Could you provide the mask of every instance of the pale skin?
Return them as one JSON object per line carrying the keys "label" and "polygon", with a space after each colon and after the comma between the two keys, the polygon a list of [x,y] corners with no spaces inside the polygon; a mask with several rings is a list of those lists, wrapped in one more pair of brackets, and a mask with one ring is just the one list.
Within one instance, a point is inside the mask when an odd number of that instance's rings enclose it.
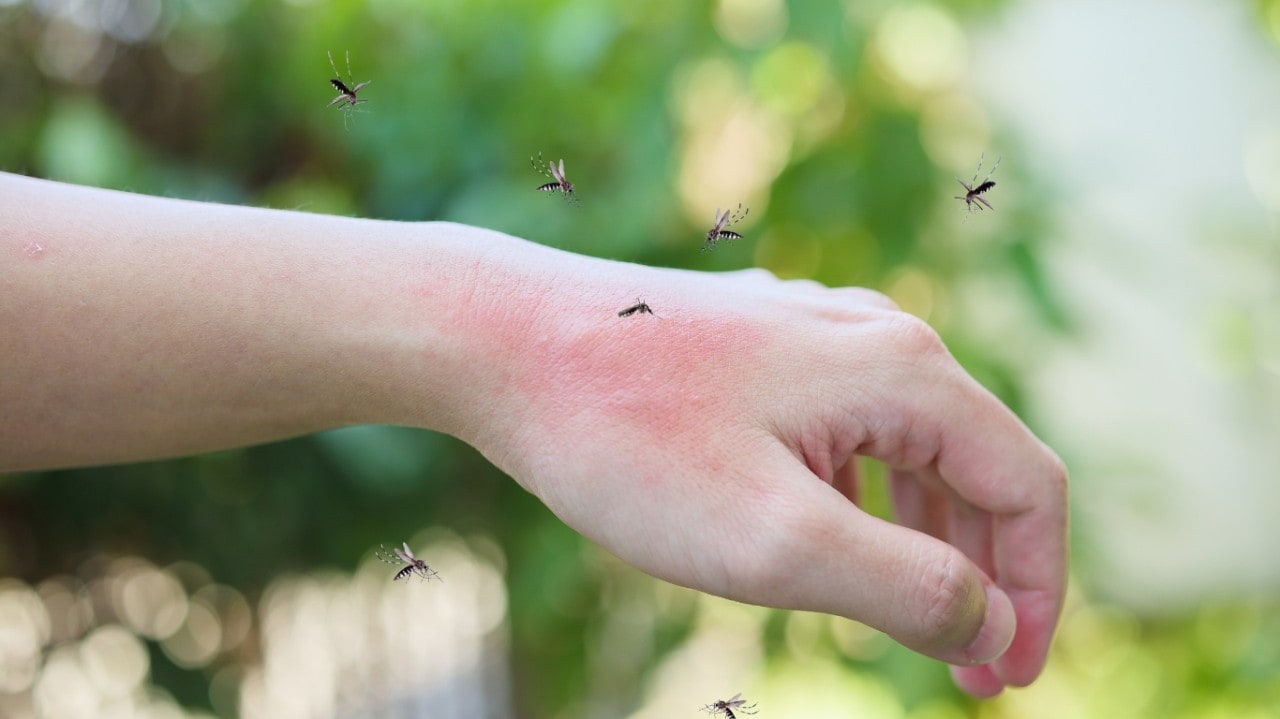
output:
{"label": "pale skin", "polygon": [[[191,202],[79,187],[0,173],[0,472],[144,460],[247,445],[358,423],[403,424],[452,433],[475,446],[570,525],[632,565],[661,579],[743,602],[841,615],[878,628],[912,649],[952,664],[956,684],[976,697],[1031,683],[1041,672],[1062,604],[1066,573],[1066,474],[1062,463],[1009,410],[963,371],[930,328],[873,291],[778,280],[762,270],[717,274],[647,267],[568,254],[488,230],[447,223],[397,223]],[[888,464],[897,523],[875,519],[857,506],[859,454]],[[639,295],[658,313],[617,317]]]}

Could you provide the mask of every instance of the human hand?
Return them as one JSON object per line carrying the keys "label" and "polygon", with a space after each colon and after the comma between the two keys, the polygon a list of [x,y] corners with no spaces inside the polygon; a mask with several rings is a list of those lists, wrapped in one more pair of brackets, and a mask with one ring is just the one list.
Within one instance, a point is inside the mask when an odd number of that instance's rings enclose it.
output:
{"label": "human hand", "polygon": [[[484,354],[503,358],[495,389],[502,396],[469,439],[573,527],[637,568],[672,582],[743,602],[841,615],[878,628],[912,649],[953,664],[955,682],[972,695],[992,696],[1008,685],[1027,685],[1041,672],[1062,605],[1066,567],[1066,472],[1060,461],[1009,410],[963,371],[930,328],[877,293],[858,289],[827,289],[809,281],[783,282],[760,270],[714,275],[575,258],[526,264],[533,283],[513,283],[510,303],[486,302],[470,317],[490,343]],[[858,454],[888,464],[898,525],[878,519],[858,509]],[[656,313],[617,317],[639,295]]]}

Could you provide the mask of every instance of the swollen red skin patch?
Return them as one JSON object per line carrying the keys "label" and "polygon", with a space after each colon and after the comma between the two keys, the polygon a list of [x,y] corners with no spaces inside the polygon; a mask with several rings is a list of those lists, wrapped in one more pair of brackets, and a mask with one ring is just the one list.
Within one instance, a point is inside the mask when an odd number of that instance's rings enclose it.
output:
{"label": "swollen red skin patch", "polygon": [[[715,427],[705,427],[709,417],[732,417],[729,411],[745,411],[744,407],[719,407],[729,401],[744,403],[743,392],[725,393],[719,389],[741,380],[725,374],[731,366],[751,366],[765,344],[760,330],[728,313],[712,318],[685,319],[677,306],[663,305],[648,297],[656,314],[619,318],[617,297],[606,303],[594,287],[549,296],[525,274],[509,277],[496,276],[488,266],[480,286],[505,288],[500,297],[476,292],[450,310],[446,319],[452,331],[479,341],[472,354],[479,359],[480,379],[498,381],[497,392],[514,397],[513,406],[529,408],[522,414],[526,421],[549,430],[590,431],[592,423],[624,424],[637,442],[704,442]],[[424,300],[434,294],[430,287],[415,290]],[[573,305],[565,297],[580,298]]]}
{"label": "swollen red skin patch", "polygon": [[[602,419],[625,422],[637,431],[650,433],[644,440],[704,435],[708,408],[731,399],[716,390],[734,379],[721,374],[728,365],[750,360],[757,335],[735,322],[690,321],[673,318],[639,322],[621,322],[615,317],[602,314],[601,320],[583,328],[581,320],[559,330],[559,336],[543,337],[508,349],[529,362],[517,362],[511,388],[561,421],[582,411],[598,411]],[[592,407],[566,407],[563,402],[581,402],[585,397],[596,404]]]}

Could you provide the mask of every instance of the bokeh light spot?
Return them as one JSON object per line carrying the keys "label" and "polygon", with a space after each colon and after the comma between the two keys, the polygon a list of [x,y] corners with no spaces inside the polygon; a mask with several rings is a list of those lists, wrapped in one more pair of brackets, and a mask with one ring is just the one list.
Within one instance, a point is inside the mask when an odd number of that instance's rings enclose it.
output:
{"label": "bokeh light spot", "polygon": [[902,310],[922,319],[928,320],[933,312],[936,291],[935,284],[929,276],[918,268],[903,266],[895,271],[886,286],[885,292]]}
{"label": "bokeh light spot", "polygon": [[207,665],[217,653],[222,641],[222,626],[216,611],[204,601],[194,599],[189,602],[187,616],[182,626],[161,644],[165,652],[178,666],[186,668],[197,668]]}
{"label": "bokeh light spot", "polygon": [[915,91],[931,90],[953,81],[964,73],[966,64],[967,45],[964,34],[951,15],[942,9],[928,4],[912,4],[895,7],[886,13],[877,31],[874,43],[881,63],[890,81]]}
{"label": "bokeh light spot", "polygon": [[72,645],[64,645],[53,650],[49,655],[34,689],[35,703],[40,715],[46,717],[84,717],[95,716],[99,700],[81,664],[78,648]]}
{"label": "bokeh light spot", "polygon": [[786,30],[788,22],[787,8],[783,0],[720,0],[716,8],[714,18],[716,28],[724,39],[741,47],[748,48],[758,48],[768,46],[782,37]]}
{"label": "bokeh light spot", "polygon": [[0,692],[16,693],[29,687],[34,679],[39,665],[42,646],[50,636],[50,619],[38,595],[22,582],[4,578],[0,583]]}
{"label": "bokeh light spot", "polygon": [[87,635],[80,647],[81,662],[86,674],[103,697],[120,697],[129,693],[142,684],[149,671],[149,660],[146,650],[136,636],[119,625],[112,624],[97,628]]}
{"label": "bokeh light spot", "polygon": [[[932,97],[921,107],[920,135],[923,148],[930,159],[936,165],[945,168],[958,168],[966,182],[983,152],[987,151],[991,138],[990,121],[985,111],[972,97],[963,94],[946,92]],[[952,183],[960,191],[960,185]],[[995,162],[993,157],[988,163]]]}
{"label": "bokeh light spot", "polygon": [[137,632],[152,639],[163,639],[171,635],[181,627],[187,613],[188,606],[186,594],[178,580],[172,574],[143,563],[130,566],[117,577],[115,599],[117,613]]}
{"label": "bokeh light spot", "polygon": [[772,227],[762,235],[756,245],[754,262],[756,266],[766,269],[782,279],[812,278],[818,270],[823,256],[821,243],[805,228],[798,226]]}
{"label": "bokeh light spot", "polygon": [[103,0],[100,7],[101,27],[119,41],[127,43],[136,43],[147,39],[155,29],[161,17],[162,7],[160,0]]}
{"label": "bokeh light spot", "polygon": [[752,68],[751,81],[752,90],[764,107],[790,117],[810,111],[817,102],[825,87],[833,81],[826,61],[808,44],[801,42],[788,42],[768,52]]}

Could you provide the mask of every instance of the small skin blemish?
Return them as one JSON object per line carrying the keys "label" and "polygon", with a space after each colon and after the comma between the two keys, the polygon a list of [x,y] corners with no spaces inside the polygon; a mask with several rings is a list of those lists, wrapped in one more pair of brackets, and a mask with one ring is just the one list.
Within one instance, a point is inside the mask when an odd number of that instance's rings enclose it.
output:
{"label": "small skin blemish", "polygon": [[24,254],[28,257],[33,258],[37,258],[42,256],[45,250],[44,246],[37,242],[33,241],[26,244],[23,249]]}

